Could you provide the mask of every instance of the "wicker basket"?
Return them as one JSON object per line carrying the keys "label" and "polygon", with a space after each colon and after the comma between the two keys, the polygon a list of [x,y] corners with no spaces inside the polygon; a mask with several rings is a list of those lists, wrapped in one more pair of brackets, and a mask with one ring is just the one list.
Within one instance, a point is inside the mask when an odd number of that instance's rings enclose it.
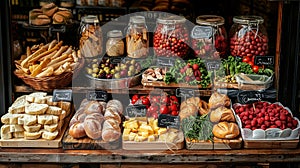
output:
{"label": "wicker basket", "polygon": [[84,65],[84,59],[80,59],[79,63],[75,69],[74,72],[66,72],[59,75],[54,76],[44,77],[38,78],[23,74],[24,73],[18,73],[17,71],[13,71],[16,76],[24,81],[24,83],[32,87],[33,89],[41,91],[52,91],[53,89],[57,89],[62,88],[68,85],[72,82],[73,77],[76,78],[76,77],[79,73],[81,69]]}

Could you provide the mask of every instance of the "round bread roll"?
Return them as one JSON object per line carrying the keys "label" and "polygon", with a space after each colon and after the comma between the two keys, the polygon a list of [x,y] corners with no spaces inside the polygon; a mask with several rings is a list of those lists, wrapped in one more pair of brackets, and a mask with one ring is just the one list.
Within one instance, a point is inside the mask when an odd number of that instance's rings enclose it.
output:
{"label": "round bread roll", "polygon": [[84,113],[84,107],[83,109],[82,107],[78,109],[71,119],[69,123],[69,127],[70,126],[77,122],[82,123],[83,123],[84,120],[86,116],[86,113]]}
{"label": "round bread roll", "polygon": [[107,119],[109,120],[105,120],[103,124],[102,137],[102,138],[105,142],[109,142],[116,141],[121,135],[121,130],[118,123],[115,120],[111,119]]}
{"label": "round bread roll", "polygon": [[180,108],[179,117],[180,115],[180,120],[184,120],[182,119],[187,118],[191,116],[196,116],[198,112],[198,108],[193,104],[189,103],[191,104],[186,104],[181,110]]}
{"label": "round bread roll", "polygon": [[118,111],[119,114],[123,114],[123,106],[121,102],[118,100],[115,99],[108,101],[106,105],[106,108],[113,107],[115,107]]}
{"label": "round bread roll", "polygon": [[225,94],[221,94],[217,92],[214,92],[209,99],[209,107],[212,109],[222,106],[229,107],[231,103],[229,97]]}
{"label": "round bread roll", "polygon": [[235,123],[225,122],[221,122],[213,126],[213,130],[212,131],[214,136],[218,138],[225,139],[232,139],[238,137],[240,133],[238,125]]}
{"label": "round bread roll", "polygon": [[86,135],[86,134],[83,123],[81,123],[77,122],[70,126],[69,131],[69,135],[72,136],[72,137],[77,139],[78,138],[85,137]]}
{"label": "round bread roll", "polygon": [[104,107],[97,101],[91,101],[86,105],[84,113],[85,112],[86,114],[99,113],[103,114],[104,111]]}
{"label": "round bread roll", "polygon": [[200,100],[198,108],[199,108],[199,114],[201,115],[208,114],[209,110],[209,106],[208,103],[203,100]]}
{"label": "round bread roll", "polygon": [[200,101],[200,98],[198,97],[192,97],[187,99],[181,103],[180,108],[181,109],[184,107],[188,105],[189,106],[191,104],[195,105],[197,107]]}
{"label": "round bread roll", "polygon": [[232,110],[227,108],[223,106],[221,106],[216,109],[211,111],[210,114],[210,118],[211,122],[215,122],[213,123],[225,121],[230,122],[235,122],[235,118],[233,113]]}
{"label": "round bread roll", "polygon": [[84,129],[86,133],[86,135],[90,138],[95,140],[96,139],[100,139],[102,135],[102,125],[104,121],[104,118],[102,114],[98,113],[92,113],[94,114],[89,114],[85,119],[83,123],[84,125]]}
{"label": "round bread roll", "polygon": [[110,119],[114,119],[116,122],[121,123],[121,118],[116,108],[111,106],[112,107],[108,107],[105,111],[104,116],[106,120],[112,118]]}

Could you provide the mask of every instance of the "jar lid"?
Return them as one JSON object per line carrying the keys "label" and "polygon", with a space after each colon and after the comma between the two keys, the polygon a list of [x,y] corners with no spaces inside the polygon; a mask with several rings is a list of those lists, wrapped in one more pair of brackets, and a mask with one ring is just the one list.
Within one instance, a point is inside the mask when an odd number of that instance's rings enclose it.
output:
{"label": "jar lid", "polygon": [[145,17],[143,16],[131,16],[130,19],[130,21],[128,22],[133,23],[145,23]]}
{"label": "jar lid", "polygon": [[109,37],[114,37],[112,38],[118,37],[122,37],[122,35],[123,35],[121,30],[112,30],[108,32],[107,35]]}
{"label": "jar lid", "polygon": [[96,15],[89,15],[85,16],[81,18],[82,22],[89,23],[99,23],[99,21]]}
{"label": "jar lid", "polygon": [[157,22],[163,24],[173,24],[184,23],[186,20],[184,17],[175,15],[171,15],[173,16],[169,16],[159,17],[157,20]]}
{"label": "jar lid", "polygon": [[264,22],[264,20],[261,16],[249,15],[244,15],[242,16],[235,16],[233,17],[233,21],[234,23],[245,24],[260,24]]}
{"label": "jar lid", "polygon": [[225,19],[223,17],[215,15],[201,15],[196,18],[196,23],[200,25],[215,26],[219,26],[224,25],[225,21]]}

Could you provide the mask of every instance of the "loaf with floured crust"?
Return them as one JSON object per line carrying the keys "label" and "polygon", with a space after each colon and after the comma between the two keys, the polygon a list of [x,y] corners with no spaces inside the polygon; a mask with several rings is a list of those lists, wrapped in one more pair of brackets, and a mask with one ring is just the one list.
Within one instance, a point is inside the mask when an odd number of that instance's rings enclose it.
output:
{"label": "loaf with floured crust", "polygon": [[102,114],[98,113],[95,113],[88,115],[85,119],[83,123],[84,125],[84,129],[86,133],[87,136],[92,139],[100,139],[102,135],[102,125],[105,119],[104,118]]}
{"label": "loaf with floured crust", "polygon": [[73,124],[72,124],[69,129],[69,132],[68,132],[71,137],[72,135],[72,137],[77,139],[80,138],[85,137],[86,135],[86,134],[83,123],[78,122]]}

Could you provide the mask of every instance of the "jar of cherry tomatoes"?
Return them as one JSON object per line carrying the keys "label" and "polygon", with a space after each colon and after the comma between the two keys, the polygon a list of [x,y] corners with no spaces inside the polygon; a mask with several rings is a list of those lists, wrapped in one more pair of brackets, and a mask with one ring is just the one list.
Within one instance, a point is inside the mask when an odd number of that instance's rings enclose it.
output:
{"label": "jar of cherry tomatoes", "polygon": [[232,26],[229,33],[230,39],[230,52],[232,56],[239,56],[243,58],[243,62],[246,62],[253,66],[255,56],[264,56],[268,54],[268,36],[265,28],[263,25],[264,20],[262,17],[258,16],[235,16],[233,19],[234,24]]}
{"label": "jar of cherry tomatoes", "polygon": [[186,20],[184,17],[178,16],[170,16],[166,17],[161,17],[157,19],[156,26],[154,34],[153,41],[154,52],[156,56],[173,57],[180,57],[182,58],[186,56],[188,52],[189,48],[188,44],[189,38],[189,34],[187,29],[185,25]]}
{"label": "jar of cherry tomatoes", "polygon": [[191,33],[192,43],[192,47],[196,56],[196,57],[205,58],[218,58],[222,57],[223,59],[226,55],[227,47],[227,34],[226,30],[224,26],[225,21],[223,17],[214,15],[202,15],[197,17],[196,22],[199,25],[196,25],[193,29]]}

